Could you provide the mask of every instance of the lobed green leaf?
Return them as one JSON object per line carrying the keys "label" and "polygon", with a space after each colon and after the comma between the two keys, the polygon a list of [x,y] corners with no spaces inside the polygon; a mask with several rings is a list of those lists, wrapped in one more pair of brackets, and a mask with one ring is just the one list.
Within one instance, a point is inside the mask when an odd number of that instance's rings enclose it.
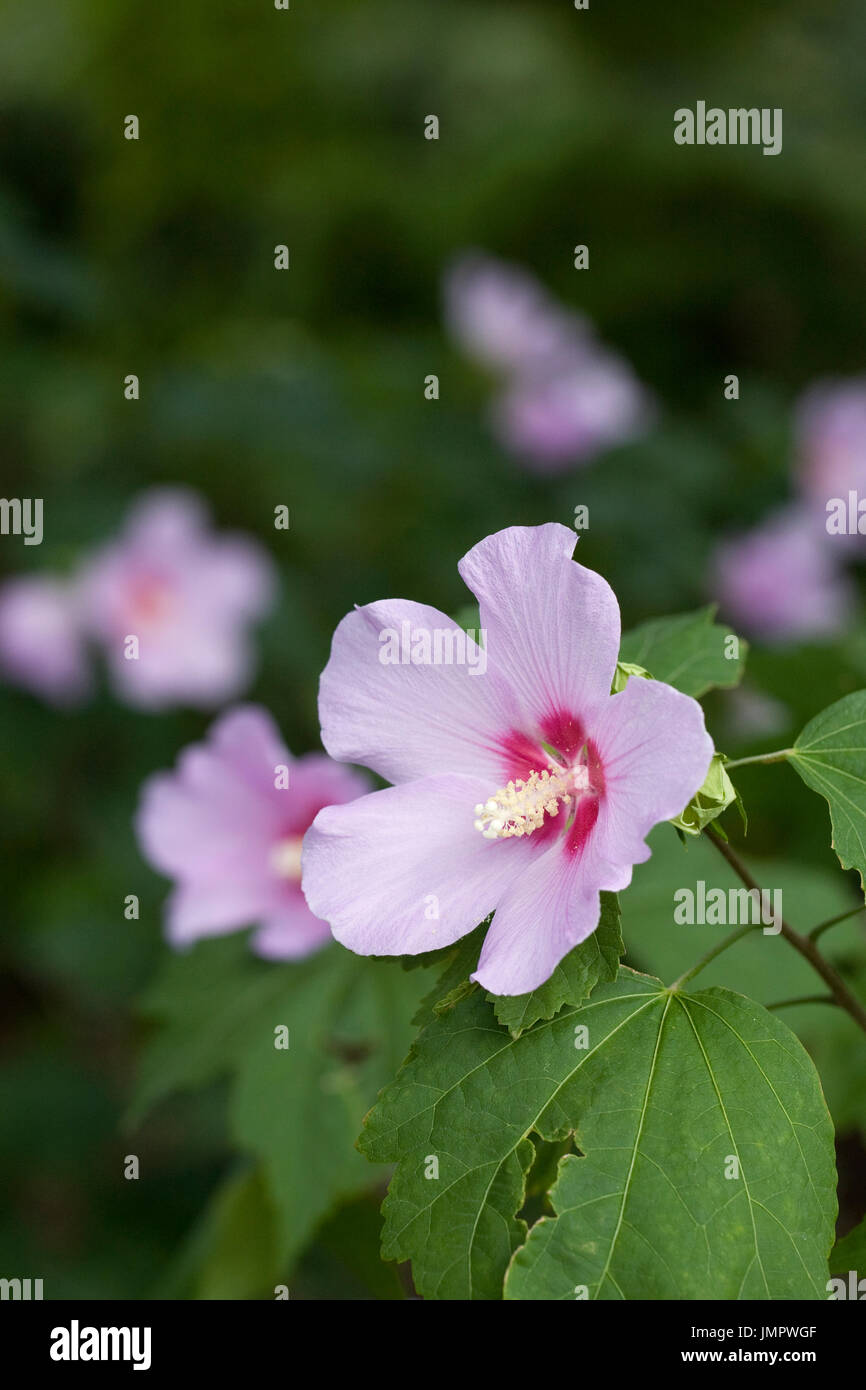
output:
{"label": "lobed green leaf", "polygon": [[824,797],[830,807],[832,845],[843,868],[855,868],[860,876],[861,886],[866,887],[866,691],[861,690],[846,696],[825,709],[809,722],[795,741],[788,759],[807,786]]}
{"label": "lobed green leaf", "polygon": [[[492,1007],[478,992],[461,1000],[422,1032],[405,1066],[367,1118],[359,1147],[374,1161],[398,1164],[384,1207],[383,1255],[412,1261],[416,1288],[426,1298],[498,1300],[508,1266],[508,1298],[574,1299],[584,1286],[589,1298],[824,1298],[836,1206],[833,1130],[813,1065],[791,1030],[759,1006],[724,989],[676,995],[651,978],[622,968],[615,982],[598,986],[591,997],[513,1038],[497,1023]],[[521,1217],[527,1175],[536,1153],[530,1135],[555,1143],[573,1134],[583,1157],[565,1156],[552,1197],[559,1216],[539,1220],[528,1237]],[[725,1177],[733,1157],[739,1164],[739,1178]]]}
{"label": "lobed green leaf", "polygon": [[714,687],[734,687],[742,680],[748,645],[742,638],[736,638],[730,627],[714,622],[715,604],[695,612],[651,620],[624,634],[621,641],[620,662],[641,666],[657,680],[666,682],[686,694],[698,698]]}

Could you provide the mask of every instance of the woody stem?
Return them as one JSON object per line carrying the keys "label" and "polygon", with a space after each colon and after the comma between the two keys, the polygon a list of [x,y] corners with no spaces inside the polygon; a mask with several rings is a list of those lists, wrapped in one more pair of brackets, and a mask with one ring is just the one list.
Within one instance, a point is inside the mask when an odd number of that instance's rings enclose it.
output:
{"label": "woody stem", "polygon": [[[796,931],[782,918],[781,934],[808,962],[829,988],[835,1002],[850,1015],[862,1030],[866,1033],[866,1011],[836,970],[821,954],[814,940]],[[747,888],[761,893],[758,884],[731,846],[712,827],[708,827],[705,833]]]}

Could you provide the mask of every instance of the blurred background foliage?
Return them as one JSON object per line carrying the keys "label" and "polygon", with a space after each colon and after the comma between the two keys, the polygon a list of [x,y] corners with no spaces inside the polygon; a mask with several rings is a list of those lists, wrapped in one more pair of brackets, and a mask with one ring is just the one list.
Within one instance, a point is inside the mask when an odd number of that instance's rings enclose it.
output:
{"label": "blurred background foliage", "polygon": [[[336,622],[352,604],[397,594],[456,611],[466,600],[454,563],[477,538],[507,524],[571,519],[578,502],[591,510],[579,558],[608,577],[622,601],[624,625],[705,602],[708,553],[721,533],[750,526],[790,492],[791,402],[815,376],[863,370],[865,312],[866,15],[855,0],[731,0],[722,6],[620,0],[577,13],[567,1],[294,0],[288,13],[238,0],[115,5],[107,0],[6,0],[0,19],[0,394],[5,495],[45,497],[44,545],[0,541],[2,573],[68,569],[84,549],[115,531],[131,497],[152,483],[186,482],[206,496],[219,523],[255,533],[281,569],[281,601],[262,631],[260,673],[250,696],[272,709],[293,752],[317,747],[316,684]],[[270,968],[223,941],[172,964],[160,934],[165,885],[141,863],[130,827],[140,782],[208,727],[205,714],[141,715],[103,695],[83,711],[57,715],[21,692],[0,690],[4,833],[0,1108],[3,1112],[1,1274],[44,1277],[47,1297],[267,1296],[296,1260],[274,1246],[273,1195],[230,1122],[233,1080],[217,1041],[189,1032],[175,1050],[213,1049],[191,1088],[162,1098],[137,1129],[127,1125],[140,1047],[155,1027],[136,1002],[156,979],[181,981],[163,1010],[170,1015],[209,970],[245,989]],[[502,456],[484,422],[489,385],[450,345],[441,327],[440,277],[447,262],[469,245],[526,265],[565,303],[588,314],[662,401],[661,422],[648,438],[551,480]],[[791,919],[803,928],[854,897],[830,850],[826,808],[786,769],[745,769],[740,782],[750,812],[749,848],[792,896]],[[293,1298],[402,1298],[406,1279],[377,1260],[377,1174],[345,1181],[345,1202],[311,1200],[305,1252],[290,1278]],[[785,703],[771,746],[781,746],[817,709],[866,682],[866,644],[856,631],[833,647],[751,652],[748,682]],[[829,1069],[824,1081],[841,1133],[843,1223],[863,1215],[864,1041],[826,1008],[793,1019]],[[623,904],[632,960],[663,972],[680,966],[670,934],[670,883],[702,877],[699,846],[683,871],[672,831]],[[697,101],[784,108],[784,154],[766,159],[756,148],[678,148],[672,138],[673,109]],[[716,967],[717,978],[771,1003],[765,963],[745,946]],[[736,707],[721,693],[708,702],[711,727],[724,750],[742,755],[769,745],[738,733]],[[863,928],[852,927],[833,948],[861,970]],[[346,1067],[367,1066],[351,1049],[369,1023],[350,1024]],[[291,531],[273,531],[273,507],[291,507]],[[123,1181],[124,1155],[140,1155],[142,1178]],[[572,247],[590,245],[590,271],[573,270]],[[290,245],[291,271],[274,271],[273,247]],[[141,376],[141,400],[123,400],[123,377]],[[141,895],[141,921],[123,919],[126,894]],[[441,400],[424,400],[423,378],[440,374]],[[126,114],[140,116],[140,141],[122,139]],[[729,371],[741,377],[737,404],[721,395]],[[440,116],[441,139],[422,139],[426,114]]]}

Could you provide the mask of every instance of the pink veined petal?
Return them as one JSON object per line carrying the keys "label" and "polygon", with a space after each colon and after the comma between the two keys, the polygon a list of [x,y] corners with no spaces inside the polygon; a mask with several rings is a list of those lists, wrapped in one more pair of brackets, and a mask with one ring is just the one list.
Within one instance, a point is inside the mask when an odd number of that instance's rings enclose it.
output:
{"label": "pink veined petal", "polygon": [[304,958],[329,943],[332,939],[328,924],[314,916],[298,889],[279,908],[270,914],[259,930],[252,936],[252,948],[259,955],[270,960],[295,960]]}
{"label": "pink veined petal", "polygon": [[507,886],[538,852],[530,839],[489,841],[473,828],[474,808],[488,790],[487,782],[471,777],[443,775],[375,792],[347,804],[321,810],[304,840],[302,886],[312,912],[329,922],[335,938],[356,953],[381,955],[416,954],[446,946],[473,930],[493,909]]}
{"label": "pink veined petal", "polygon": [[[334,759],[366,765],[394,784],[447,771],[484,777],[486,798],[501,785],[504,761],[496,731],[509,729],[517,715],[505,681],[471,639],[444,614],[427,606],[404,600],[384,600],[357,609],[342,620],[335,633],[330,658],[320,681],[319,706],[323,745]],[[416,664],[402,658],[404,652],[411,658],[412,642],[402,643],[404,631],[411,637],[423,631],[440,634],[440,652],[466,652],[465,663]],[[397,649],[388,639],[396,633],[401,657],[399,665],[383,659]]]}
{"label": "pink veined petal", "polygon": [[661,682],[632,677],[623,691],[611,698],[590,730],[603,767],[605,784],[598,817],[582,856],[584,872],[599,889],[620,890],[631,882],[632,866],[651,857],[644,838],[655,824],[678,816],[704,781],[713,753],[713,743],[705,728],[703,710],[696,700]]}
{"label": "pink veined petal", "polygon": [[558,839],[549,849],[525,868],[504,894],[485,938],[477,970],[472,978],[492,993],[500,995],[518,995],[537,988],[546,981],[562,958],[596,929],[600,913],[599,889],[585,882],[580,856],[570,857],[565,853],[563,841]]}
{"label": "pink veined petal", "polygon": [[576,534],[558,523],[533,527],[512,527],[484,539],[465,555],[458,566],[463,579],[478,598],[489,659],[496,670],[507,672],[524,728],[554,725],[564,712],[585,719],[592,709],[608,697],[619,650],[620,620],[618,604],[611,588],[600,575],[571,561]]}

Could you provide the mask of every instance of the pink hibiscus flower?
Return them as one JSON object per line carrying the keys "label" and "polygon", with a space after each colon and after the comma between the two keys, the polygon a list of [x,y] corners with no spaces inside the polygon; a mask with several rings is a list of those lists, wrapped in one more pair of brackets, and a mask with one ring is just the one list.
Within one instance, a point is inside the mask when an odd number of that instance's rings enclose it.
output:
{"label": "pink hibiscus flower", "polygon": [[562,309],[532,276],[516,267],[478,253],[466,253],[451,267],[444,280],[445,318],[452,335],[466,353],[504,378],[492,408],[492,429],[501,444],[538,473],[555,473],[593,458],[597,453],[644,434],[655,413],[650,396],[626,362],[600,345],[588,321]]}
{"label": "pink hibiscus flower", "polygon": [[[97,552],[85,565],[80,579],[80,605],[90,633],[103,644],[115,686],[126,701],[141,708],[160,709],[179,703],[210,708],[239,695],[252,676],[252,656],[247,629],[271,604],[275,587],[273,568],[264,548],[242,535],[216,535],[210,528],[205,510],[195,494],[181,489],[160,489],[146,495],[134,506],[121,536]],[[137,640],[137,655],[131,657],[130,636]]]}
{"label": "pink hibiscus flower", "polygon": [[301,891],[301,847],[306,830],[324,805],[349,801],[369,789],[365,777],[314,752],[293,761],[269,715],[262,708],[247,706],[225,713],[211,728],[207,742],[185,749],[174,772],[157,774],[145,783],[135,827],[147,861],[177,884],[166,906],[167,936],[176,947],[258,923],[252,944],[257,953],[270,958],[291,959],[305,956],[329,940],[328,926],[311,913]]}
{"label": "pink hibiscus flower", "polygon": [[0,673],[9,682],[27,688],[54,705],[63,706],[78,704],[90,693],[91,677],[81,627],[79,607],[72,587],[49,575],[14,577],[0,588]]}
{"label": "pink hibiscus flower", "polygon": [[[703,782],[713,751],[698,703],[664,684],[633,677],[619,695],[609,694],[621,640],[619,610],[613,591],[601,577],[571,560],[576,535],[561,524],[533,528],[512,528],[486,538],[462,559],[460,573],[479,600],[486,662],[459,664],[382,663],[382,635],[408,622],[412,631],[452,631],[454,650],[460,650],[455,624],[437,610],[399,599],[370,604],[347,616],[338,627],[319,693],[323,740],[332,757],[366,764],[395,785],[319,813],[304,842],[303,887],[313,913],[328,920],[337,939],[360,954],[414,954],[449,945],[494,912],[474,979],[497,995],[526,993],[547,979],[559,961],[599,924],[600,890],[620,890],[630,883],[633,865],[650,857],[644,837],[655,823],[677,816]],[[431,638],[416,650],[436,650]]]}
{"label": "pink hibiscus flower", "polygon": [[824,507],[831,497],[846,497],[850,488],[866,496],[866,376],[818,383],[806,392],[799,403],[796,414],[796,442],[800,480],[804,493]]}
{"label": "pink hibiscus flower", "polygon": [[827,541],[822,519],[810,513],[806,506],[794,505],[780,509],[751,531],[728,539],[718,545],[714,559],[711,587],[731,620],[768,642],[779,643],[838,634],[850,619],[854,604],[854,590]]}
{"label": "pink hibiscus flower", "polygon": [[446,323],[453,338],[469,356],[490,370],[507,373],[520,372],[543,363],[556,363],[588,337],[588,326],[585,320],[562,309],[533,276],[519,267],[479,252],[470,251],[462,254],[447,271],[443,283],[444,312]]}
{"label": "pink hibiscus flower", "polygon": [[599,452],[643,435],[653,416],[648,396],[627,364],[612,353],[599,351],[576,358],[548,374],[528,374],[509,383],[493,405],[493,429],[503,446],[526,459],[529,466],[539,473],[561,472],[571,464],[587,462]]}

